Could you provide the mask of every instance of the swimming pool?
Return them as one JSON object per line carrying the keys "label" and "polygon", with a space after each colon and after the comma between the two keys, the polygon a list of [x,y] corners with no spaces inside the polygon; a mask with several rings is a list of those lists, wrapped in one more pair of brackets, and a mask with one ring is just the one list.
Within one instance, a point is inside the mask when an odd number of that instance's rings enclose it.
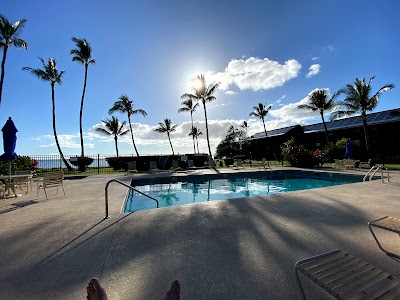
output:
{"label": "swimming pool", "polygon": [[[362,176],[348,174],[296,171],[273,171],[271,172],[259,172],[228,174],[218,174],[197,176],[175,177],[132,180],[131,186],[140,191],[158,200],[160,207],[176,206],[195,203],[210,201],[279,193],[332,186],[358,182],[362,182]],[[128,193],[125,203],[124,212],[130,212],[156,208],[155,202],[140,194],[134,191]]]}

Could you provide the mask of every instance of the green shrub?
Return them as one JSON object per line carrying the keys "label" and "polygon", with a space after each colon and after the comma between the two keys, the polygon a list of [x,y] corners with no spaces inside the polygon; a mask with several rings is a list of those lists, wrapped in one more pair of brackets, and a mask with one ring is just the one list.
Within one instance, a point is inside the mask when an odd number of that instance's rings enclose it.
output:
{"label": "green shrub", "polygon": [[282,151],[283,156],[286,161],[288,161],[291,166],[296,167],[301,167],[310,168],[314,167],[318,165],[318,161],[313,152],[305,147],[304,145],[296,143],[295,139],[292,137],[291,139],[283,144]]}
{"label": "green shrub", "polygon": [[[11,173],[16,173],[14,172],[20,171],[31,170],[33,166],[33,162],[31,158],[28,156],[20,156],[15,160],[11,161]],[[0,173],[3,174],[7,175],[9,171],[9,162],[7,161],[0,161]]]}

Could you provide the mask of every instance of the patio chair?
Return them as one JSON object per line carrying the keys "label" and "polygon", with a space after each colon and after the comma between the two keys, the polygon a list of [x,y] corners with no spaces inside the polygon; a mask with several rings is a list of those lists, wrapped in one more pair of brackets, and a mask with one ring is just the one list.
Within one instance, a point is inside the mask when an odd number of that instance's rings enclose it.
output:
{"label": "patio chair", "polygon": [[0,182],[0,192],[4,199],[5,200],[6,200],[6,196],[7,188],[5,184],[1,181]]}
{"label": "patio chair", "polygon": [[295,265],[295,269],[296,277],[303,299],[307,299],[300,279],[299,273],[303,274],[325,290],[330,294],[337,299],[396,299],[400,294],[400,280],[381,270],[342,250],[335,250],[318,255],[299,261]]}
{"label": "patio chair", "polygon": [[52,172],[44,173],[42,178],[38,181],[37,193],[37,197],[39,197],[39,191],[42,187],[44,191],[47,199],[48,199],[47,193],[46,189],[56,187],[57,189],[56,195],[58,192],[58,187],[62,187],[64,195],[65,195],[65,191],[63,185],[64,173],[61,171],[54,171],[56,172]]}
{"label": "patio chair", "polygon": [[136,161],[130,161],[126,164],[128,165],[127,174],[133,173],[137,173],[136,165]]}
{"label": "patio chair", "polygon": [[396,233],[400,235],[400,219],[394,217],[386,216],[373,221],[370,221],[368,224],[369,229],[377,244],[380,249],[385,253],[390,256],[392,256],[400,259],[400,255],[389,251],[383,248],[376,235],[373,230],[373,227],[392,232]]}
{"label": "patio chair", "polygon": [[24,191],[25,186],[26,188],[26,194],[28,194],[29,190],[29,185],[32,192],[32,179],[33,175],[31,170],[26,170],[28,171],[18,171],[17,170],[16,175],[26,175],[26,177],[18,177],[13,179],[13,183],[15,187],[19,188],[19,189]]}

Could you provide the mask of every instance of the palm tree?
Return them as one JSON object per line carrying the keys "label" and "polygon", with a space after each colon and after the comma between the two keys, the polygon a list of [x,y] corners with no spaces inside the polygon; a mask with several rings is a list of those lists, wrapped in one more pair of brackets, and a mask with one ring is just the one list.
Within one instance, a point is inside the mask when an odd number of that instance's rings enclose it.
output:
{"label": "palm tree", "polygon": [[52,95],[52,117],[53,131],[57,147],[60,155],[64,163],[69,171],[73,169],[66,160],[60,147],[57,135],[56,128],[55,102],[55,83],[60,85],[62,82],[61,78],[65,71],[63,70],[59,72],[56,65],[56,60],[53,58],[49,58],[47,64],[45,62],[40,56],[39,59],[42,63],[43,69],[36,69],[29,67],[23,67],[22,70],[27,71],[41,80],[45,82],[50,82]]}
{"label": "palm tree", "polygon": [[[185,100],[180,104],[184,105],[178,111],[178,113],[182,112],[186,112],[189,111],[191,115],[191,122],[192,126],[191,129],[193,130],[194,127],[193,122],[193,116],[192,116],[196,109],[199,105],[199,103],[197,103],[194,105],[193,106],[193,101],[190,97],[189,99]],[[195,136],[193,136],[193,139],[194,153],[196,152],[195,145]]]}
{"label": "palm tree", "polygon": [[0,15],[0,48],[3,48],[3,56],[1,65],[0,88],[0,105],[1,105],[3,85],[4,81],[5,69],[5,65],[8,48],[13,45],[18,48],[23,48],[27,49],[28,47],[27,42],[19,38],[21,32],[23,27],[27,20],[23,19],[19,20],[12,25],[4,15]]}
{"label": "palm tree", "polygon": [[271,104],[267,109],[266,106],[264,103],[258,103],[258,106],[254,106],[253,109],[253,110],[255,110],[248,115],[253,116],[260,118],[262,120],[266,137],[268,137],[267,130],[266,132],[265,122],[264,120],[268,113],[271,108]]}
{"label": "palm tree", "polygon": [[246,139],[247,137],[248,128],[249,128],[251,124],[246,121],[243,121],[241,125],[240,126],[240,127],[245,129]]}
{"label": "palm tree", "polygon": [[204,74],[201,74],[197,77],[196,82],[197,80],[196,85],[193,89],[195,93],[194,94],[186,93],[181,96],[182,99],[191,99],[200,100],[203,104],[205,118],[206,128],[206,134],[208,146],[209,153],[210,157],[212,157],[209,139],[208,123],[207,116],[206,106],[206,102],[210,102],[216,99],[217,98],[213,95],[218,87],[219,87],[220,83],[212,84],[208,86],[206,86]]}
{"label": "palm tree", "polygon": [[110,136],[114,136],[114,137],[116,152],[117,157],[119,156],[118,147],[118,143],[117,145],[118,140],[118,136],[122,136],[128,134],[129,130],[124,131],[124,127],[126,123],[126,121],[124,121],[120,123],[117,117],[112,116],[111,118],[108,118],[102,121],[108,130],[105,129],[101,127],[96,128],[96,131]]}
{"label": "palm tree", "polygon": [[334,100],[337,95],[337,92],[334,93],[332,97],[328,100],[328,95],[326,90],[324,89],[320,89],[313,91],[308,97],[310,101],[310,104],[303,104],[298,106],[298,109],[305,109],[313,111],[313,112],[318,111],[320,113],[324,127],[325,130],[326,142],[329,143],[328,132],[326,124],[324,118],[324,112],[326,111],[330,111],[334,108],[335,104]]}
{"label": "palm tree", "polygon": [[366,150],[369,151],[370,147],[369,142],[369,138],[367,124],[367,112],[373,111],[376,107],[378,103],[378,98],[382,93],[395,87],[393,84],[387,84],[380,88],[372,97],[370,96],[371,90],[371,82],[376,77],[372,76],[367,84],[364,78],[356,78],[356,81],[352,84],[347,84],[346,87],[338,91],[338,95],[344,93],[346,98],[341,102],[337,103],[340,109],[336,111],[331,115],[333,119],[341,115],[353,115],[359,113],[362,119],[363,125]]}
{"label": "palm tree", "polygon": [[172,151],[173,155],[175,155],[174,152],[171,141],[170,137],[170,133],[176,130],[177,125],[172,125],[171,120],[172,119],[165,118],[164,121],[164,123],[158,123],[159,125],[159,127],[154,130],[154,131],[162,133],[166,132],[168,137],[169,141]]}
{"label": "palm tree", "polygon": [[137,156],[139,156],[135,143],[131,124],[131,115],[142,114],[145,118],[147,115],[146,111],[139,109],[134,110],[133,107],[133,101],[129,99],[127,95],[126,94],[122,94],[118,99],[120,99],[118,101],[114,102],[113,107],[108,111],[109,113],[110,114],[116,111],[123,113],[127,113],[128,119],[131,135],[133,145]]}
{"label": "palm tree", "polygon": [[75,42],[77,48],[70,51],[70,54],[73,55],[72,61],[75,61],[79,63],[84,65],[85,69],[84,80],[83,90],[81,99],[80,112],[80,133],[81,153],[81,157],[84,157],[83,130],[82,132],[82,121],[83,107],[86,88],[87,80],[88,68],[89,64],[95,64],[95,59],[92,58],[92,49],[89,43],[84,39],[78,39],[74,36],[71,41]]}
{"label": "palm tree", "polygon": [[[199,128],[193,126],[189,134],[189,136],[192,136],[194,141],[194,139],[196,139],[197,145],[197,152],[199,153],[198,136],[202,135],[203,134],[200,130]],[[196,150],[195,151],[196,153]]]}

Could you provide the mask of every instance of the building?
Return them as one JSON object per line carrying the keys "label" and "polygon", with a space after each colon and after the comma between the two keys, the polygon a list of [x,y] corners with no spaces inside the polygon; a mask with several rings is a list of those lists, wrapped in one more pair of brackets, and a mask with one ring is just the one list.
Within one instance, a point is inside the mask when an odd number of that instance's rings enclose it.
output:
{"label": "building", "polygon": [[[324,147],[326,143],[325,133],[323,123],[315,124],[302,126],[298,125],[267,131],[268,139],[266,139],[264,132],[258,133],[247,139],[251,144],[251,149],[253,158],[259,158],[267,156],[271,159],[280,159],[280,146],[292,137],[298,142],[313,150]],[[375,159],[393,163],[400,163],[400,108],[368,114],[367,119],[371,150],[374,154]],[[328,132],[329,142],[333,143],[342,138],[350,138],[353,143],[358,144],[365,147],[364,130],[362,124],[362,119],[359,115],[335,120],[330,122],[326,122]]]}

